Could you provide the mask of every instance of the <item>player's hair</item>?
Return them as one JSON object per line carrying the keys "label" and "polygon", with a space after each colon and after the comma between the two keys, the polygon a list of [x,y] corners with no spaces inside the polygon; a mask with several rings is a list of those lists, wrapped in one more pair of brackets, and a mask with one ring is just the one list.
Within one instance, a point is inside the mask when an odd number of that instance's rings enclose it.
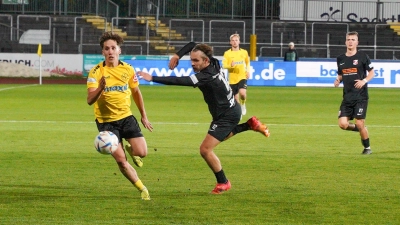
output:
{"label": "player's hair", "polygon": [[233,33],[230,37],[230,39],[231,41],[233,37],[237,37],[240,41],[240,35],[236,33],[234,35]]}
{"label": "player's hair", "polygon": [[108,40],[112,40],[116,41],[117,45],[120,46],[124,43],[122,42],[124,42],[122,37],[117,34],[110,31],[103,33],[101,37],[100,38],[100,45],[102,49],[104,45],[104,42]]}
{"label": "player's hair", "polygon": [[192,53],[193,52],[201,51],[204,55],[202,58],[204,59],[205,58],[211,59],[213,56],[213,51],[212,47],[206,44],[198,44],[192,49]]}
{"label": "player's hair", "polygon": [[354,35],[358,37],[358,32],[354,31],[350,31],[352,32],[349,32],[345,35],[347,36]]}
{"label": "player's hair", "polygon": [[219,60],[213,57],[213,48],[210,46],[206,44],[197,44],[192,50],[192,52],[196,52],[199,51],[203,53],[202,59],[208,58],[211,65],[217,69],[218,71],[222,68],[221,67],[219,63]]}

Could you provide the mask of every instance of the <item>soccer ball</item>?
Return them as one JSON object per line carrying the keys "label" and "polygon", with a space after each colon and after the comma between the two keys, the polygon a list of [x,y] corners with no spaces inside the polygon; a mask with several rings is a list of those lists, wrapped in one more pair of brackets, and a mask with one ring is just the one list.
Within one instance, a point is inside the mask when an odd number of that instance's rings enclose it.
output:
{"label": "soccer ball", "polygon": [[94,141],[94,146],[97,151],[102,154],[111,154],[115,152],[117,150],[119,142],[117,135],[110,131],[101,131],[96,137]]}

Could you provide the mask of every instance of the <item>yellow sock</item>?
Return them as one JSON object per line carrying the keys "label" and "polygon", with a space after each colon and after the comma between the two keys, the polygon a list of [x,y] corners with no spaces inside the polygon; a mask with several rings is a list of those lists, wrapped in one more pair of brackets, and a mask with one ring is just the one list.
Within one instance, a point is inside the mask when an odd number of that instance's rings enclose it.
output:
{"label": "yellow sock", "polygon": [[143,184],[141,180],[139,179],[138,181],[134,183],[134,186],[140,191],[141,191],[146,188]]}
{"label": "yellow sock", "polygon": [[246,100],[241,99],[240,102],[241,105],[244,105],[246,102]]}

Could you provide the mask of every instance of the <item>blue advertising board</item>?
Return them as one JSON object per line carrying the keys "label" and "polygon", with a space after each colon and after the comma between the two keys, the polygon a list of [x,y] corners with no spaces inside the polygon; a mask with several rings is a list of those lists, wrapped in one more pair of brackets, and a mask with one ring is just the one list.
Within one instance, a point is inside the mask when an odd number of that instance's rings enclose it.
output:
{"label": "blue advertising board", "polygon": [[[247,82],[249,86],[296,86],[296,62],[251,62],[251,70],[250,77]],[[178,77],[187,76],[194,74],[191,64],[189,60],[180,60],[179,65],[173,70],[169,70],[168,67],[169,60],[126,60],[126,62],[130,64],[134,67],[135,71],[143,71],[148,73],[154,76],[163,77],[174,76]],[[139,80],[141,84],[154,84],[143,80]]]}

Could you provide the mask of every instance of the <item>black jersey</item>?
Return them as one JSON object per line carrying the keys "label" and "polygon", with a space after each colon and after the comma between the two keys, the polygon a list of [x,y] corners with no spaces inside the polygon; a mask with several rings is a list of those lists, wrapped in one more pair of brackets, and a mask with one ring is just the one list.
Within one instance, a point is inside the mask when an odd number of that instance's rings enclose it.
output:
{"label": "black jersey", "polygon": [[189,86],[198,87],[201,91],[203,95],[204,101],[207,103],[209,111],[213,118],[213,120],[217,120],[223,114],[228,110],[234,107],[236,103],[234,97],[233,93],[228,82],[226,80],[223,73],[219,71],[218,66],[211,64],[198,73],[192,75],[188,77],[153,77],[153,81],[159,83],[170,85],[174,85]]}
{"label": "black jersey", "polygon": [[190,76],[194,87],[198,87],[202,92],[204,99],[208,106],[209,111],[213,118],[213,120],[217,120],[221,115],[231,108],[232,108],[236,105],[233,93],[229,84],[225,78],[223,73],[217,70],[214,66],[210,64],[210,65],[198,73]]}
{"label": "black jersey", "polygon": [[338,74],[342,76],[343,86],[343,102],[353,102],[361,100],[368,100],[368,84],[366,84],[360,89],[354,88],[355,80],[360,80],[364,79],[368,75],[368,71],[373,69],[371,62],[367,54],[363,52],[358,51],[355,55],[351,56],[347,56],[343,54],[337,57]]}

